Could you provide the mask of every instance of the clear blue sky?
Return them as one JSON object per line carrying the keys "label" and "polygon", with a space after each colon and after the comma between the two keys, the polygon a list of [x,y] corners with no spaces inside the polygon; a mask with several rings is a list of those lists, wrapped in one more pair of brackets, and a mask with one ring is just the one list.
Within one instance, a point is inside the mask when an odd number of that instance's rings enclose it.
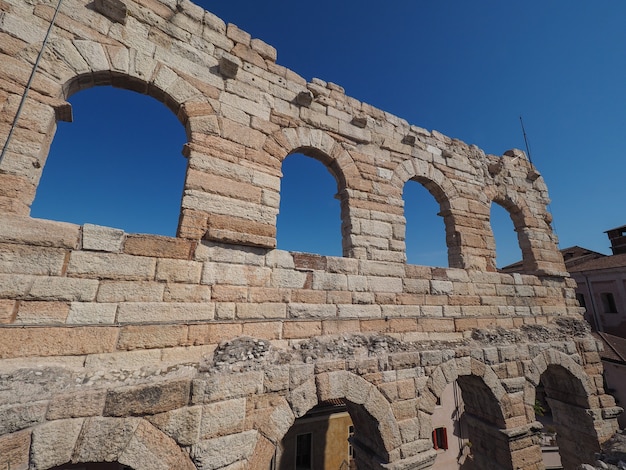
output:
{"label": "clear blue sky", "polygon": [[[367,1],[342,0],[299,3],[285,1],[201,0],[200,5],[278,49],[278,62],[309,80],[316,77],[342,85],[350,96],[397,115],[420,127],[436,130],[498,155],[511,148],[525,148],[518,116],[523,116],[534,162],[548,184],[555,226],[562,248],[575,244],[608,254],[606,230],[626,223],[626,2],[619,0],[596,2],[549,1],[505,2],[498,0],[424,2],[415,0]],[[72,96],[75,123],[60,125],[33,210],[34,216],[115,226],[129,231],[174,234],[186,160],[179,153],[186,139],[182,127],[165,107],[154,99],[119,90],[91,89]],[[314,161],[293,156],[286,159],[278,231],[279,248],[340,255],[339,204],[331,198],[337,188],[329,173]],[[443,225],[433,199],[416,183],[406,186],[409,262],[446,267]],[[510,220],[502,209],[493,214],[499,266],[520,259]],[[68,191],[74,174],[95,176],[81,188]],[[134,187],[132,198],[121,192],[125,182]],[[145,151],[140,131],[152,145]],[[145,197],[134,210],[130,201]],[[311,216],[311,211],[321,211],[320,219]],[[305,213],[311,224],[299,219]]]}

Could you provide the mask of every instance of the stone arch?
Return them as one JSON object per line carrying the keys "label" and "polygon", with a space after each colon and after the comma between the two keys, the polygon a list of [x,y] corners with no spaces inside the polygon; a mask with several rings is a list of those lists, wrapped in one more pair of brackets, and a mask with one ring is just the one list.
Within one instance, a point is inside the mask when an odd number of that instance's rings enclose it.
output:
{"label": "stone arch", "polygon": [[337,183],[337,197],[340,201],[341,217],[342,248],[344,256],[353,256],[353,240],[351,228],[354,224],[351,215],[351,189],[359,188],[361,178],[359,171],[350,153],[344,149],[342,145],[325,132],[319,129],[313,129],[303,126],[295,128],[284,128],[275,132],[266,139],[262,149],[276,161],[278,169],[286,157],[294,153],[300,153],[319,161],[326,167]]}
{"label": "stone arch", "polygon": [[[428,425],[432,432],[431,416],[446,387],[456,381],[462,393],[464,426],[467,428],[469,441],[472,445],[473,461],[467,461],[461,467],[476,465],[468,468],[503,469],[518,468],[511,458],[511,454],[495,452],[495,448],[508,448],[513,451],[513,446],[520,446],[519,433],[510,431],[526,424],[523,406],[516,406],[516,401],[505,389],[495,371],[488,365],[474,358],[464,357],[449,360],[437,367],[431,374],[421,395],[423,402],[420,407],[427,413]],[[522,436],[527,441],[522,443],[530,448],[533,444],[531,436]],[[517,442],[513,443],[509,434],[515,435]],[[521,405],[521,395],[517,401]]]}
{"label": "stone arch", "polygon": [[108,418],[98,417],[55,420],[33,428],[30,449],[30,469],[35,470],[45,470],[69,463],[117,462],[137,470],[152,470],[156,468],[167,470],[195,470],[195,467],[187,454],[171,439],[145,420],[140,418]]}
{"label": "stone arch", "polygon": [[[428,162],[413,158],[406,160],[395,168],[391,177],[391,185],[397,190],[397,196],[400,200],[405,184],[410,180],[416,181],[427,189],[441,207],[438,215],[443,216],[448,252],[448,261],[449,267],[460,268],[466,268],[466,258],[463,253],[462,238],[459,233],[458,217],[454,215],[457,211],[455,207],[461,199],[455,186],[443,173]],[[403,212],[402,223],[406,226],[406,219]]]}
{"label": "stone arch", "polygon": [[534,418],[534,407],[537,396],[537,388],[542,385],[556,432],[556,441],[564,468],[574,468],[581,464],[590,462],[595,452],[599,451],[597,422],[602,414],[594,398],[597,394],[596,387],[581,365],[569,356],[552,348],[541,352],[533,359],[526,375],[529,386],[526,391],[526,404]]}
{"label": "stone arch", "polygon": [[[555,271],[561,274],[566,271],[555,240],[552,237],[549,225],[551,218],[545,206],[539,207],[540,213],[535,215],[524,197],[508,185],[502,184],[492,184],[487,186],[481,196],[485,199],[487,205],[496,203],[507,211],[513,223],[514,229],[517,234],[518,242],[522,256],[523,266],[523,272],[532,274],[544,271],[548,272]],[[495,249],[491,248],[490,263],[495,267]],[[554,254],[553,256],[547,255],[546,244],[551,244]],[[493,238],[493,233],[490,226],[491,247],[496,247]]]}
{"label": "stone arch", "polygon": [[397,456],[393,451],[400,446],[401,440],[399,427],[390,404],[375,385],[358,376],[347,371],[333,371],[319,374],[305,382],[291,392],[288,399],[295,417],[302,417],[311,409],[318,404],[325,401],[337,399],[346,399],[347,408],[355,425],[355,438],[364,452],[369,453],[373,461],[389,462]]}
{"label": "stone arch", "polygon": [[[24,114],[31,113],[39,117],[37,137],[29,142],[29,154],[12,156],[10,150],[2,165],[5,172],[12,174],[20,180],[13,210],[19,215],[30,215],[30,210],[56,128],[56,122],[61,119],[71,121],[71,106],[65,100],[75,92],[96,86],[109,85],[148,95],[165,104],[185,127],[189,143],[193,144],[202,134],[218,132],[217,118],[209,101],[188,77],[178,73],[164,61],[158,60],[151,55],[130,47],[105,45],[95,41],[52,37],[49,42],[38,69],[38,80],[34,81],[32,92],[39,93],[35,98],[32,93],[25,102]],[[178,235],[187,238],[200,238],[205,231],[196,229],[198,214],[182,209],[179,219]],[[23,58],[29,58],[40,45],[36,44],[22,51]],[[19,159],[23,160],[26,155],[32,160],[32,165],[16,164]],[[185,194],[188,184],[187,179],[184,184],[182,208],[186,207]],[[210,58],[211,63],[205,64],[211,68],[217,64],[216,59]]]}

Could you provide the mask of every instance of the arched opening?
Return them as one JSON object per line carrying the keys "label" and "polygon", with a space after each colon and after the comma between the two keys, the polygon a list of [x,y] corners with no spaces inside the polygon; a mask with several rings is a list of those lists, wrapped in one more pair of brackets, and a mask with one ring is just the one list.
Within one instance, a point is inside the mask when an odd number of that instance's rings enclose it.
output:
{"label": "arched opening", "polygon": [[85,89],[69,98],[73,108],[74,120],[72,124],[60,123],[51,147],[31,211],[31,216],[80,224],[89,223],[119,228],[131,233],[146,233],[175,236],[180,212],[180,205],[187,164],[181,153],[182,146],[187,140],[184,128],[177,119],[163,104],[152,98],[138,93],[106,86]]}
{"label": "arched opening", "polygon": [[378,468],[370,466],[372,462],[388,462],[389,457],[381,438],[376,421],[363,406],[342,398],[338,398],[320,402],[301,417],[297,418],[278,446],[272,470],[312,470],[335,469],[346,470]]}
{"label": "arched opening", "polygon": [[406,231],[405,238],[407,262],[411,264],[445,267],[449,266],[448,257],[448,250],[446,240],[446,227],[442,215],[446,208],[441,206],[441,197],[437,199],[440,190],[432,183],[416,177],[410,180],[405,184],[403,192],[404,208],[404,213],[406,221]]}
{"label": "arched opening", "polygon": [[553,461],[560,461],[563,468],[575,468],[582,463],[591,461],[595,452],[599,451],[593,417],[588,411],[589,405],[589,400],[587,392],[580,379],[573,374],[563,366],[553,364],[548,366],[540,378],[540,382],[535,391],[535,418],[544,425],[541,434],[541,442],[544,458]]}
{"label": "arched opening", "polygon": [[522,253],[515,225],[511,215],[505,207],[494,201],[491,205],[490,212],[490,222],[495,244],[491,249],[495,254],[495,263],[497,268],[507,272],[520,272],[523,270]]}
{"label": "arched opening", "polygon": [[505,420],[500,402],[481,377],[470,375],[458,376],[457,382],[460,389],[464,408],[462,421],[466,432],[465,437],[469,444],[460,450],[466,454],[459,461],[459,468],[464,470],[485,469],[501,470],[514,468],[511,458],[511,445],[506,435],[500,431],[505,428]]}
{"label": "arched opening", "polygon": [[338,183],[326,161],[312,151],[306,151],[311,157],[307,156],[302,153],[292,153],[284,161],[282,167],[283,176],[281,180],[280,207],[277,222],[277,247],[282,250],[306,252],[330,256],[342,256],[341,207],[336,195],[338,191]]}
{"label": "arched opening", "polygon": [[471,442],[469,438],[469,432],[465,418],[465,412],[461,389],[456,380],[447,385],[439,397],[431,418],[433,447],[437,454],[432,470],[448,470],[461,468],[465,461],[472,458],[471,451]]}

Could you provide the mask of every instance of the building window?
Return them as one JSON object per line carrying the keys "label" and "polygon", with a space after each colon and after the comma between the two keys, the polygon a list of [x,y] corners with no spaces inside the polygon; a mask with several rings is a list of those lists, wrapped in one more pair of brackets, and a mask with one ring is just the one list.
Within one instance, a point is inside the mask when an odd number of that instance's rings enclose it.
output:
{"label": "building window", "polygon": [[295,466],[296,470],[312,470],[312,436],[311,432],[306,434],[301,434],[296,436],[296,447]]}
{"label": "building window", "polygon": [[612,293],[602,293],[600,294],[603,307],[603,312],[606,313],[617,313],[617,309],[615,301],[615,299]]}
{"label": "building window", "polygon": [[432,435],[433,445],[435,450],[448,450],[447,431],[445,427],[441,427],[433,430]]}
{"label": "building window", "polygon": [[354,426],[350,425],[348,431],[348,440],[349,444],[348,449],[349,456],[351,459],[354,458],[354,449],[352,445],[351,444],[351,440],[350,440],[354,435]]}
{"label": "building window", "polygon": [[581,307],[586,308],[586,303],[584,294],[580,293],[576,293],[576,298],[578,302]]}

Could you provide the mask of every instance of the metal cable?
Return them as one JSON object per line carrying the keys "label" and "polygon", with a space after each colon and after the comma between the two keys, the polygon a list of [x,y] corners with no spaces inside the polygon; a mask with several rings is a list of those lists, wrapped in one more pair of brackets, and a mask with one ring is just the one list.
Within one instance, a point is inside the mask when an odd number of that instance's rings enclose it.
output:
{"label": "metal cable", "polygon": [[1,153],[0,154],[0,165],[1,165],[9,146],[10,141],[16,127],[28,94],[33,82],[35,74],[44,51],[49,39],[50,35],[63,0],[59,0],[53,16],[45,36],[42,45],[35,62],[25,89],[12,124],[8,134]]}

